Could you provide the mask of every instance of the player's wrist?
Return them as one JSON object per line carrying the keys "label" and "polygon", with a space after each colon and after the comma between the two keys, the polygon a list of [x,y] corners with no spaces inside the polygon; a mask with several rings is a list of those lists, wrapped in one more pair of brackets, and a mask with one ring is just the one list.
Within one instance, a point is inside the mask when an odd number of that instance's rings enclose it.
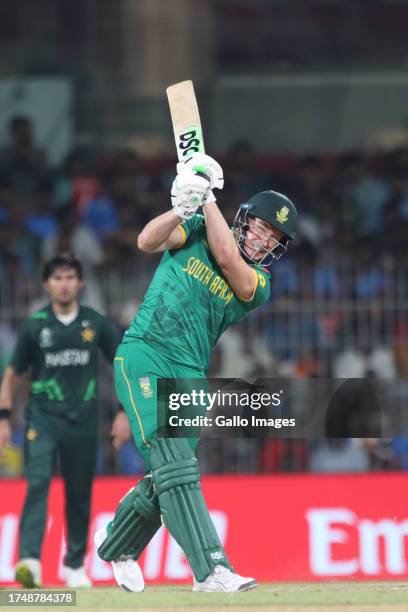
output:
{"label": "player's wrist", "polygon": [[178,225],[181,219],[179,212],[178,213],[179,207],[177,206],[173,206],[173,207],[171,210],[171,211],[173,214],[175,221],[177,221],[177,225],[176,226]]}
{"label": "player's wrist", "polygon": [[0,407],[0,421],[3,420],[9,420],[11,416],[11,412],[10,408],[2,407]]}
{"label": "player's wrist", "polygon": [[203,199],[202,205],[203,207],[208,205],[215,204],[216,204],[216,198],[214,192],[210,189],[209,189]]}
{"label": "player's wrist", "polygon": [[176,205],[173,209],[178,217],[180,221],[184,221],[188,220],[192,218],[196,212],[198,207],[185,206],[181,205]]}

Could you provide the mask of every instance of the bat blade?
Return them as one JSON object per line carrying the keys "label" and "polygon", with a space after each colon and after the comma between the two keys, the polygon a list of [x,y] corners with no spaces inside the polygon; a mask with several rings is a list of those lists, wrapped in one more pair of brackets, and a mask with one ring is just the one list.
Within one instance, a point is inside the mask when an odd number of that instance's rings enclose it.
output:
{"label": "bat blade", "polygon": [[176,146],[179,161],[186,161],[194,152],[205,152],[204,144],[198,107],[192,81],[186,80],[167,87],[166,91],[169,104]]}

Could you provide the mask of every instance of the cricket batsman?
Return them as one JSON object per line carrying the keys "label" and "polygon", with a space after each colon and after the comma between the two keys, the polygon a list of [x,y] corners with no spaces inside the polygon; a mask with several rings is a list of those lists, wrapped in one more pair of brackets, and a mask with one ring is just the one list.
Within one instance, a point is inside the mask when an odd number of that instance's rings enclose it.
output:
{"label": "cricket batsman", "polygon": [[[83,565],[87,542],[92,482],[94,474],[97,443],[97,359],[99,348],[109,362],[113,360],[119,340],[118,333],[105,317],[89,307],[79,305],[78,298],[82,283],[82,271],[80,261],[70,256],[56,256],[44,265],[42,277],[51,302],[32,314],[22,325],[10,364],[5,371],[0,391],[0,449],[10,441],[10,414],[15,393],[25,372],[30,371],[31,391],[25,415],[26,424],[25,439],[25,470],[28,486],[20,524],[20,559],[16,567],[16,580],[28,588],[41,586],[41,549],[46,522],[48,492],[57,453],[63,478],[65,483],[67,535],[67,552],[63,563],[66,584],[71,588],[92,586]],[[115,435],[126,437],[124,418],[124,413],[118,413],[114,423]]]}
{"label": "cricket batsman", "polygon": [[[258,193],[240,206],[231,230],[219,209],[212,189],[223,187],[223,170],[216,161],[203,153],[196,153],[186,162],[178,164],[178,173],[171,190],[172,209],[156,217],[145,226],[138,239],[139,248],[148,253],[164,253],[136,317],[125,334],[115,357],[115,383],[118,396],[127,413],[135,442],[145,461],[147,475],[121,499],[112,522],[94,535],[100,558],[112,563],[115,579],[124,590],[138,592],[144,590],[144,580],[137,559],[163,522],[186,555],[194,575],[193,591],[216,592],[244,591],[256,587],[256,581],[234,573],[213,525],[202,492],[195,450],[198,439],[166,438],[157,435],[157,382],[158,378],[205,379],[212,351],[222,333],[269,299],[271,278],[264,266],[281,257],[294,237],[297,212],[292,202],[282,194],[272,191]],[[196,214],[201,205],[204,215]]]}

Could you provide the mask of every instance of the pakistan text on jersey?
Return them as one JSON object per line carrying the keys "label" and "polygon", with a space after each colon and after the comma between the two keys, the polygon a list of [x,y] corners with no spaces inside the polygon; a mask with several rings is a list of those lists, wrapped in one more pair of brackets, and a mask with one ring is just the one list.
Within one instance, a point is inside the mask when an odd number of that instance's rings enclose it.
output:
{"label": "pakistan text on jersey", "polygon": [[56,352],[45,352],[45,363],[46,367],[75,366],[85,366],[89,364],[90,358],[90,350],[69,349],[64,350]]}

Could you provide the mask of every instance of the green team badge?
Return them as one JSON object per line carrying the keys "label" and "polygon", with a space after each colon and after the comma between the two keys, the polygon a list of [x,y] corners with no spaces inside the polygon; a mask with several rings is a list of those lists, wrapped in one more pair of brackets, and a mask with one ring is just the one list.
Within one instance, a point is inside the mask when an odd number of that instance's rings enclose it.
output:
{"label": "green team badge", "polygon": [[288,220],[289,209],[286,205],[282,206],[281,210],[276,213],[276,219],[282,224],[286,223]]}
{"label": "green team badge", "polygon": [[139,377],[139,382],[142,394],[144,398],[149,398],[153,397],[153,389],[152,389],[149,377],[141,377],[140,379]]}

